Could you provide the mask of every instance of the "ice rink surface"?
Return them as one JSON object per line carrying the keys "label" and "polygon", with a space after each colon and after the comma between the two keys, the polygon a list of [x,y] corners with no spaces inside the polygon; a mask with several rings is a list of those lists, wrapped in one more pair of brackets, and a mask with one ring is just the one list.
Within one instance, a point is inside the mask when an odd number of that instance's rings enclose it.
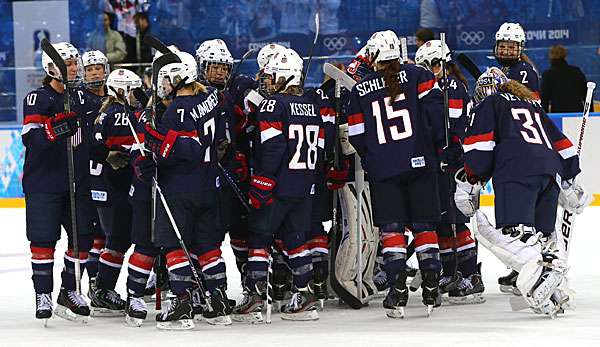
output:
{"label": "ice rink surface", "polygon": [[[379,299],[371,302],[369,306],[356,311],[332,301],[327,303],[317,322],[287,322],[274,315],[272,325],[249,325],[237,324],[227,327],[216,327],[197,322],[194,331],[160,331],[156,329],[152,310],[142,328],[125,327],[122,318],[95,318],[87,325],[78,325],[56,318],[50,320],[47,328],[34,318],[35,303],[31,275],[29,248],[25,235],[25,209],[0,209],[1,232],[0,253],[0,346],[34,345],[39,346],[181,346],[185,345],[202,346],[370,346],[470,346],[570,346],[577,345],[600,346],[600,231],[600,207],[590,207],[578,218],[572,246],[569,275],[571,286],[576,292],[576,309],[554,320],[525,311],[512,312],[508,302],[510,296],[499,292],[496,282],[497,277],[509,273],[505,267],[483,248],[480,253],[486,290],[487,302],[481,305],[461,306],[443,306],[435,310],[431,318],[425,318],[425,310],[420,301],[420,292],[412,293],[405,320],[394,320],[386,318]],[[227,242],[223,246],[228,268],[230,297],[239,298],[241,290],[233,255]],[[56,250],[54,302],[57,298],[65,243],[62,239]],[[116,289],[124,296],[126,272],[125,265]],[[83,277],[83,289],[87,292],[87,277]],[[487,215],[493,215],[491,208],[484,208]]]}

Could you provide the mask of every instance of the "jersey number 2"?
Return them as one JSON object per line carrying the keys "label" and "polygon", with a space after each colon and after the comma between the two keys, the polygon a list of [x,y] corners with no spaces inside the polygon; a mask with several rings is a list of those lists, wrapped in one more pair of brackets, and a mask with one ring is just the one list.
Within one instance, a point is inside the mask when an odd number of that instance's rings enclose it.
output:
{"label": "jersey number 2", "polygon": [[[399,118],[402,120],[403,130],[399,130],[397,125],[389,125],[388,127],[392,141],[397,141],[411,137],[413,133],[409,110],[405,109],[395,110],[390,104],[390,97],[386,97],[382,100],[385,106],[385,113],[388,120]],[[376,121],[376,127],[379,144],[384,144],[387,142],[386,137],[386,129],[383,121],[381,112],[380,101],[372,101],[372,111]],[[396,97],[395,101],[400,101],[406,99],[403,92]]]}

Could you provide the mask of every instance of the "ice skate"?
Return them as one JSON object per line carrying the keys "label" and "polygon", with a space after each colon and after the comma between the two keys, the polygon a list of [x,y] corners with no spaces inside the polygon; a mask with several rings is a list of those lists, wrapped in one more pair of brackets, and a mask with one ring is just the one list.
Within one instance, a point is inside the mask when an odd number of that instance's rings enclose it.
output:
{"label": "ice skate", "polygon": [[243,296],[241,300],[234,308],[231,316],[233,321],[254,324],[263,322],[262,310],[265,303],[263,296],[257,289],[251,290],[247,288],[243,291]]}
{"label": "ice skate", "polygon": [[313,273],[313,290],[316,297],[319,301],[319,305],[321,310],[323,310],[325,301],[328,297],[327,281],[327,277],[322,269],[315,269]]}
{"label": "ice skate", "polygon": [[316,307],[317,299],[310,286],[296,289],[291,298],[286,305],[281,308],[282,316],[282,320],[303,321],[317,320],[319,319]]}
{"label": "ice skate", "polygon": [[118,293],[114,290],[104,289],[97,288],[93,293],[91,300],[91,313],[92,317],[117,317],[125,315],[126,301],[122,299]]}
{"label": "ice skate", "polygon": [[218,288],[213,291],[208,299],[210,305],[210,309],[208,309],[208,304],[202,315],[207,323],[213,325],[231,325],[232,323],[231,314],[233,310],[227,297],[225,290],[221,288]]}
{"label": "ice skate", "polygon": [[480,274],[473,274],[468,277],[462,279],[455,289],[449,292],[448,298],[448,302],[455,305],[478,304],[484,303],[485,299],[482,295],[485,289],[483,284],[482,279]]}
{"label": "ice skate", "polygon": [[91,277],[93,278],[89,278],[89,285],[88,289],[87,296],[91,301],[93,296],[97,288],[96,281],[96,277]]}
{"label": "ice skate", "polygon": [[56,315],[64,319],[75,322],[85,324],[89,322],[90,316],[90,308],[82,295],[73,290],[69,290],[61,288],[57,302],[57,306],[54,312]]}
{"label": "ice skate", "polygon": [[405,308],[407,304],[409,295],[408,289],[406,285],[406,274],[399,276],[394,287],[390,288],[383,302],[383,306],[386,311],[386,315],[390,318],[400,319],[405,317]]}
{"label": "ice skate", "polygon": [[503,277],[498,278],[498,282],[500,291],[504,293],[512,294],[520,296],[521,294],[519,290],[516,286],[516,281],[519,274],[519,273],[513,270],[509,274]]}
{"label": "ice skate", "polygon": [[157,328],[163,330],[189,330],[194,328],[191,294],[189,290],[184,293],[172,299],[168,308],[164,311],[156,315]]}
{"label": "ice skate", "polygon": [[432,271],[422,271],[422,277],[423,281],[421,285],[422,289],[422,301],[426,308],[426,313],[427,317],[430,317],[432,313],[435,306],[439,304],[439,292],[438,288],[439,282],[439,276],[438,272]]}
{"label": "ice skate", "polygon": [[144,321],[147,316],[147,307],[145,302],[142,297],[137,297],[129,296],[127,300],[126,318],[125,318],[127,326],[137,327],[141,327]]}
{"label": "ice skate", "polygon": [[51,293],[36,293],[36,319],[41,319],[44,323],[44,327],[46,327],[48,319],[52,317],[52,309],[53,309]]}
{"label": "ice skate", "polygon": [[447,293],[456,289],[459,283],[461,283],[462,279],[462,274],[458,271],[454,274],[441,276],[439,282],[439,291],[442,295]]}

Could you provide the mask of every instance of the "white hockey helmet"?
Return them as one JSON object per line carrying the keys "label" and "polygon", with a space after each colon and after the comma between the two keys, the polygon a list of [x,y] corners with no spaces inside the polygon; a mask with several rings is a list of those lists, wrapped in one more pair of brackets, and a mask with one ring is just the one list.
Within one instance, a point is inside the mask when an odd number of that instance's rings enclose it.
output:
{"label": "white hockey helmet", "polygon": [[203,42],[196,51],[196,59],[198,63],[200,77],[204,79],[208,79],[208,72],[210,64],[216,64],[223,65],[229,70],[223,81],[209,81],[212,85],[212,83],[225,85],[233,66],[234,60],[225,42],[220,39],[211,39]]}
{"label": "white hockey helmet", "polygon": [[[73,79],[68,81],[69,86],[76,86],[80,84],[83,78],[83,66],[81,61],[81,57],[77,49],[71,43],[67,42],[58,42],[60,43],[51,44],[54,48],[60,55],[64,61],[72,59],[76,62],[78,69],[77,76]],[[42,58],[42,66],[47,75],[62,82],[62,77],[60,72],[58,68],[54,66],[54,64],[48,55],[43,51]]]}
{"label": "white hockey helmet", "polygon": [[[180,52],[179,48],[177,46],[173,45],[169,45],[167,48],[172,52],[175,53]],[[163,53],[159,51],[156,51],[153,57],[153,62],[158,58],[163,55]]]}
{"label": "white hockey helmet", "polygon": [[[422,66],[431,71],[432,71],[432,67],[437,65],[441,62],[443,58],[442,53],[442,44],[441,40],[431,40],[426,42],[420,46],[416,53],[415,60],[416,64]],[[445,59],[446,63],[451,61],[451,54],[448,46],[444,43]]]}
{"label": "white hockey helmet", "polygon": [[142,82],[140,77],[132,71],[125,69],[117,69],[112,72],[109,75],[106,83],[108,91],[108,95],[118,97],[117,93],[118,93],[125,97],[129,97],[130,93],[133,89],[138,88],[142,86]]}
{"label": "white hockey helmet", "polygon": [[86,80],[84,74],[84,83],[86,87],[91,88],[98,88],[102,86],[110,72],[109,70],[109,66],[107,57],[100,51],[95,50],[93,51],[88,51],[83,54],[82,59],[84,70],[86,66],[97,65],[102,65],[104,68],[104,75],[102,79],[95,80],[91,81]]}
{"label": "white hockey helmet", "polygon": [[509,81],[506,76],[499,68],[495,67],[491,67],[484,71],[476,81],[475,90],[473,94],[473,100],[475,104],[479,104],[484,99],[488,96],[498,92],[499,86]]}
{"label": "white hockey helmet", "polygon": [[259,70],[263,70],[269,61],[274,55],[287,49],[287,48],[281,45],[274,43],[270,43],[270,44],[263,46],[260,50],[257,55],[257,61],[259,68]]}
{"label": "white hockey helmet", "polygon": [[374,59],[374,63],[399,59],[401,55],[401,50],[400,48],[401,44],[396,34],[390,30],[375,32],[367,42],[367,53],[370,57],[370,59]]}
{"label": "white hockey helmet", "polygon": [[[519,23],[512,23],[506,22],[501,25],[495,35],[494,56],[501,65],[506,66],[510,66],[518,62],[523,51],[524,50],[526,38],[525,33],[522,27]],[[515,55],[509,55],[503,54],[498,50],[500,42],[515,42],[518,48]]]}
{"label": "white hockey helmet", "polygon": [[264,69],[264,74],[273,76],[273,80],[275,85],[279,82],[280,78],[284,78],[286,81],[290,79],[286,86],[302,86],[303,60],[293,49],[287,48],[283,51],[279,52],[273,56],[265,66]]}
{"label": "white hockey helmet", "polygon": [[[193,55],[186,52],[181,51],[176,53],[181,61],[180,63],[174,63],[168,64],[162,67],[159,72],[158,75],[168,79],[171,84],[174,88],[179,88],[195,81],[198,78],[196,61]],[[163,82],[159,77],[159,84]]]}

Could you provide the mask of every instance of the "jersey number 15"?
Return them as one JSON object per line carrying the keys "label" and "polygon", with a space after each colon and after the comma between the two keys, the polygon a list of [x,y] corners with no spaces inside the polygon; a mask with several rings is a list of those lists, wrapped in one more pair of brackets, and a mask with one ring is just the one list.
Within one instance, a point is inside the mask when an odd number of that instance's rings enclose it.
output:
{"label": "jersey number 15", "polygon": [[[406,109],[395,110],[391,104],[390,106],[390,97],[384,97],[383,102],[385,109],[385,115],[388,120],[399,118],[402,122],[402,126],[403,130],[399,130],[398,125],[390,125],[385,128],[382,114],[381,103],[379,100],[372,102],[372,113],[376,120],[376,124],[377,136],[379,144],[384,144],[387,142],[386,135],[386,129],[388,129],[392,140],[397,141],[411,137],[413,135],[413,131],[409,111]],[[405,100],[405,94],[401,93],[396,97],[395,101]]]}

